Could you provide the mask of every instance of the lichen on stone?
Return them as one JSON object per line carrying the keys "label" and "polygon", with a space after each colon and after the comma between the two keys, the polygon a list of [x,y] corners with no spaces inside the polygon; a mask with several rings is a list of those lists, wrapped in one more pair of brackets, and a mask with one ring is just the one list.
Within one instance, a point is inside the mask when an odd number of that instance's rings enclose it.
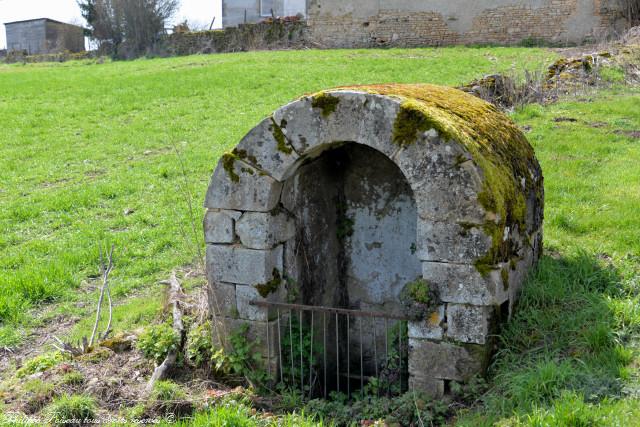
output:
{"label": "lichen on stone", "polygon": [[230,153],[224,153],[221,158],[221,163],[224,169],[227,173],[232,182],[239,182],[240,178],[238,174],[235,171],[235,162],[237,158],[234,154]]}
{"label": "lichen on stone", "polygon": [[312,107],[321,109],[321,115],[326,118],[336,111],[337,106],[340,101],[338,97],[333,96],[328,93],[324,92],[320,92],[312,97]]}
{"label": "lichen on stone", "polygon": [[271,128],[272,133],[277,143],[277,150],[286,154],[290,154],[293,152],[293,148],[289,145],[283,132],[281,127],[276,124],[275,119],[271,118],[272,123]]}
{"label": "lichen on stone", "polygon": [[272,279],[267,282],[263,284],[254,285],[255,288],[262,297],[265,298],[269,295],[277,290],[282,282],[282,277],[279,270],[275,267],[272,272]]}

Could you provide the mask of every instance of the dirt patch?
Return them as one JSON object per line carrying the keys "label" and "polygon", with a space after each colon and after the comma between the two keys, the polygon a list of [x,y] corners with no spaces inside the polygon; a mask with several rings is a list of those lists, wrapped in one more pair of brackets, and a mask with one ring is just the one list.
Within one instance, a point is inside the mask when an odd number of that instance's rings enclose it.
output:
{"label": "dirt patch", "polygon": [[619,135],[623,135],[633,139],[640,139],[640,130],[618,130],[614,132]]}
{"label": "dirt patch", "polygon": [[578,120],[574,118],[568,117],[557,117],[552,120],[557,123],[564,122],[577,122]]}

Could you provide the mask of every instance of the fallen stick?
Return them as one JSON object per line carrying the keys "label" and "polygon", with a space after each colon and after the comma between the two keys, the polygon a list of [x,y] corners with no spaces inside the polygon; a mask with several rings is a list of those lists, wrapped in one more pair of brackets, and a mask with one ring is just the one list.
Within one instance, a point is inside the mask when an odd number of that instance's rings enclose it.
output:
{"label": "fallen stick", "polygon": [[173,271],[169,281],[161,282],[169,285],[169,292],[168,303],[172,305],[173,327],[174,331],[179,335],[180,339],[179,345],[174,349],[169,352],[163,362],[156,367],[146,388],[147,393],[151,392],[156,381],[164,379],[169,369],[174,366],[177,356],[182,349],[184,341],[184,327],[182,319],[183,315],[180,305],[180,298],[183,294],[180,284],[176,276],[175,271]]}

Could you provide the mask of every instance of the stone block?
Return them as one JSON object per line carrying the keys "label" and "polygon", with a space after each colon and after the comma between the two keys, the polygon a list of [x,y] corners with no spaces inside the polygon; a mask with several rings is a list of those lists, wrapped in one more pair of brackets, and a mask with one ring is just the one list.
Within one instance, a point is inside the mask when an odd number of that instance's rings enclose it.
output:
{"label": "stone block", "polygon": [[447,318],[447,337],[454,339],[458,341],[467,343],[484,344],[487,339],[491,318],[495,311],[495,307],[455,304],[448,304],[446,312]]}
{"label": "stone block", "polygon": [[[415,143],[405,146],[394,156],[394,160],[412,186],[418,210],[418,216],[426,220],[482,224],[488,215],[478,202],[477,194],[482,190],[483,181],[482,174],[465,148],[455,141],[448,141],[441,138],[436,131],[432,129],[423,133]],[[426,157],[423,153],[430,153]]]}
{"label": "stone block", "polygon": [[258,249],[268,249],[293,237],[296,232],[294,220],[285,213],[281,212],[276,214],[270,213],[245,212],[236,224],[236,231],[243,245],[249,248]]}
{"label": "stone block", "polygon": [[324,96],[337,98],[334,111],[324,110],[316,105],[312,96],[306,97],[282,107],[274,113],[274,120],[281,126],[284,133],[299,154],[312,157],[318,155],[336,142],[351,141],[362,144],[368,145],[389,156],[399,149],[392,141],[393,133],[393,124],[399,110],[400,101],[391,99],[387,97],[350,90],[328,92]]}
{"label": "stone block", "polygon": [[218,211],[208,210],[205,215],[203,222],[203,224],[205,235],[205,243],[232,243],[234,240],[234,222],[233,218],[222,211]]}
{"label": "stone block", "polygon": [[444,380],[438,379],[429,378],[424,376],[409,376],[409,390],[412,391],[421,392],[430,397],[434,399],[438,399],[444,397]]}
{"label": "stone block", "polygon": [[282,181],[291,167],[299,157],[293,148],[287,140],[281,128],[269,117],[255,127],[242,139],[233,152],[244,161],[267,173],[278,181]]}
{"label": "stone block", "polygon": [[231,283],[217,282],[211,284],[207,289],[209,308],[210,308],[210,312],[217,316],[222,316],[235,318],[238,317],[238,313],[236,303],[236,285]]}
{"label": "stone block", "polygon": [[238,311],[238,318],[256,321],[266,321],[267,318],[272,319],[276,317],[276,310],[272,308],[261,307],[250,303],[255,300],[260,301],[282,301],[285,287],[284,281],[281,281],[273,292],[263,297],[254,286],[246,285],[236,285],[236,296]]}
{"label": "stone block", "polygon": [[438,379],[465,381],[477,374],[481,374],[486,364],[487,351],[484,346],[473,345],[469,344],[465,346],[442,342],[435,342],[419,339],[409,339],[409,373],[415,384],[428,384],[432,381]]}
{"label": "stone block", "polygon": [[444,334],[445,306],[442,305],[437,307],[437,309],[430,314],[427,319],[418,321],[408,321],[408,338],[433,339],[442,339]]}
{"label": "stone block", "polygon": [[474,265],[423,261],[422,266],[423,278],[437,288],[441,302],[480,305],[499,305],[507,299],[509,295],[503,284],[498,270],[485,277],[479,273]]}
{"label": "stone block", "polygon": [[207,272],[209,283],[225,282],[250,285],[265,284],[274,278],[274,269],[278,269],[278,274],[282,275],[282,245],[269,250],[260,250],[248,249],[235,245],[207,245]]}
{"label": "stone block", "polygon": [[214,173],[205,198],[205,207],[246,211],[268,212],[275,208],[279,200],[282,187],[282,183],[239,160],[230,154],[226,154],[219,162]]}
{"label": "stone block", "polygon": [[455,223],[435,222],[418,218],[417,227],[417,249],[416,256],[423,261],[431,261],[461,263],[468,264],[485,255],[492,246],[492,240],[480,227],[463,227]]}

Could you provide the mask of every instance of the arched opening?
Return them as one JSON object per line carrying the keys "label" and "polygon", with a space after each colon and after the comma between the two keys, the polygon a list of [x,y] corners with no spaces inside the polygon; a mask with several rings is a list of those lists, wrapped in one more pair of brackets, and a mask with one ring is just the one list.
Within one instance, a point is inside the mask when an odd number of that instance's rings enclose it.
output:
{"label": "arched opening", "polygon": [[[407,283],[421,276],[421,264],[416,255],[416,237],[417,209],[411,188],[401,171],[388,157],[371,147],[351,142],[335,144],[320,155],[303,163],[292,177],[284,182],[281,205],[296,218],[296,238],[286,243],[285,272],[292,281],[290,299],[298,304],[385,313],[399,317],[403,316],[400,294]],[[329,371],[326,386],[331,390],[354,391],[369,377],[378,375],[386,367],[390,349],[395,355],[399,350],[397,340],[403,340],[400,322],[394,327],[395,321],[372,317],[330,316],[315,320],[314,329],[316,340],[321,340],[329,332],[329,343],[319,342],[326,352],[327,364],[319,363],[320,370]],[[303,323],[310,325],[308,316]]]}

